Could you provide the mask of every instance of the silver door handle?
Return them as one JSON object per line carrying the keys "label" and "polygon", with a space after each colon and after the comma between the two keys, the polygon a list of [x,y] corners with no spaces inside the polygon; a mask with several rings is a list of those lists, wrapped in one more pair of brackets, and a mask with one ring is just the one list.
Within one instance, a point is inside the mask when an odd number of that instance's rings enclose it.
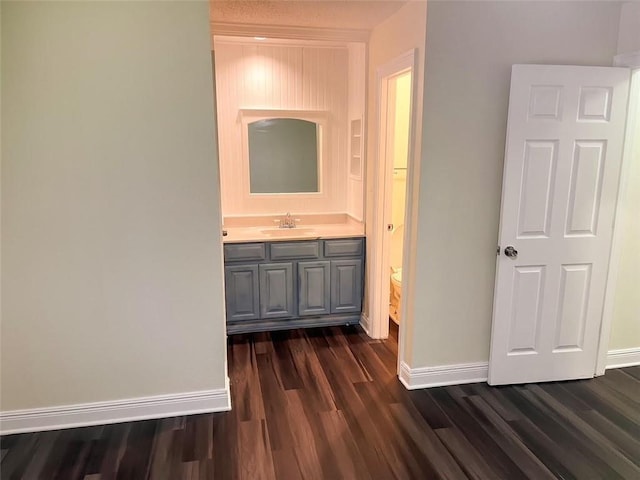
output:
{"label": "silver door handle", "polygon": [[516,259],[518,255],[518,252],[513,246],[509,245],[504,250],[504,254],[508,257],[514,259]]}

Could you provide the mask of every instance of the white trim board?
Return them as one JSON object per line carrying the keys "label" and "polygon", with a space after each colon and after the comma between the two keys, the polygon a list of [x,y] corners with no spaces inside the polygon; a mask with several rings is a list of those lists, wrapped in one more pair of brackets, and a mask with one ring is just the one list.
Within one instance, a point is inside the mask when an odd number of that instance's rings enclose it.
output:
{"label": "white trim board", "polygon": [[640,365],[640,347],[635,348],[621,349],[607,351],[606,369],[620,368]]}
{"label": "white trim board", "polygon": [[251,37],[260,36],[279,39],[308,40],[336,42],[367,42],[369,38],[369,31],[357,29],[324,28],[312,27],[285,26],[271,25],[243,24],[219,22],[210,22],[212,35],[212,40],[217,36],[246,37]]}
{"label": "white trim board", "polygon": [[613,66],[618,67],[640,68],[640,51],[635,52],[631,52],[623,54],[620,54],[614,57]]}
{"label": "white trim board", "polygon": [[81,427],[187,415],[226,411],[231,409],[230,393],[227,380],[227,386],[221,389],[135,398],[131,399],[90,403],[0,412],[0,435]]}
{"label": "white trim board", "polygon": [[371,337],[371,323],[369,318],[365,313],[361,313],[360,325],[363,329],[367,335]]}
{"label": "white trim board", "polygon": [[[466,384],[471,383],[486,382],[488,377],[488,362],[483,362],[449,365],[430,367],[410,368],[405,362],[401,362],[399,378],[405,387],[410,390],[443,386]],[[628,367],[640,365],[640,347],[607,351],[607,369]]]}
{"label": "white trim board", "polygon": [[399,379],[405,386],[409,390],[442,386],[465,384],[471,383],[486,382],[488,377],[488,362],[449,365],[432,367],[424,367],[412,369],[406,363],[401,362]]}

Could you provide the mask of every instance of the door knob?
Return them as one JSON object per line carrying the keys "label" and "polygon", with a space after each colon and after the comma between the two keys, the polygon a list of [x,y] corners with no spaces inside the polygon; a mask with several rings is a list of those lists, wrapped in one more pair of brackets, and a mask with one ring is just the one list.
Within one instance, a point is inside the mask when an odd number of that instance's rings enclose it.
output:
{"label": "door knob", "polygon": [[504,250],[504,254],[508,257],[513,259],[517,258],[518,254],[518,252],[513,246],[509,245]]}

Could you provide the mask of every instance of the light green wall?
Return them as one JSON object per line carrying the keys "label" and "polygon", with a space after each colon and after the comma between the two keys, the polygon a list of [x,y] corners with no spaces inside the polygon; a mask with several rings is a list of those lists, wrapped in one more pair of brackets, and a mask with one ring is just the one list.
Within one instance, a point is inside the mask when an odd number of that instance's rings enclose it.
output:
{"label": "light green wall", "polygon": [[629,111],[629,121],[633,123],[628,140],[632,142],[628,166],[624,172],[621,184],[621,191],[616,220],[620,234],[620,255],[615,286],[613,317],[609,347],[612,350],[635,348],[640,348],[640,191],[640,70],[633,77],[632,85],[633,91],[631,97],[635,99],[636,105],[635,111]]}
{"label": "light green wall", "polygon": [[[629,121],[634,123],[629,141],[633,141],[628,168],[623,174],[621,185],[620,203],[616,221],[621,232],[620,243],[620,255],[615,284],[614,304],[609,349],[614,350],[634,348],[640,348],[640,298],[638,287],[640,283],[640,251],[637,247],[640,243],[640,88],[640,72],[636,71],[633,76],[631,98],[635,98],[637,110],[629,112]],[[621,9],[619,34],[617,50],[619,54],[626,54],[640,51],[640,2],[624,2]]]}
{"label": "light green wall", "polygon": [[217,156],[215,149],[208,2],[2,2],[2,245],[1,406],[3,411],[224,388],[226,376]]}
{"label": "light green wall", "polygon": [[523,63],[586,65],[611,65],[616,52],[621,3],[603,2],[450,2],[430,1],[428,5],[424,114],[415,288],[414,319],[411,354],[408,360],[410,368],[488,361],[495,271],[495,252],[497,241],[511,64]]}

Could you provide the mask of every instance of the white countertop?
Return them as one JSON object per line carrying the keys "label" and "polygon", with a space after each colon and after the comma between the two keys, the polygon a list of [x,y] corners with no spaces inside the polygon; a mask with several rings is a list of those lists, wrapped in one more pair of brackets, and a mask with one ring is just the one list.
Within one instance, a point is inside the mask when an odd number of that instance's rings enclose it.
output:
{"label": "white countertop", "polygon": [[364,236],[364,225],[360,223],[349,222],[347,223],[321,224],[311,225],[300,225],[295,228],[280,228],[273,226],[256,226],[252,227],[240,226],[232,226],[223,228],[227,231],[227,236],[223,237],[223,243],[260,242],[267,241],[271,242],[276,241],[308,240],[338,238]]}

